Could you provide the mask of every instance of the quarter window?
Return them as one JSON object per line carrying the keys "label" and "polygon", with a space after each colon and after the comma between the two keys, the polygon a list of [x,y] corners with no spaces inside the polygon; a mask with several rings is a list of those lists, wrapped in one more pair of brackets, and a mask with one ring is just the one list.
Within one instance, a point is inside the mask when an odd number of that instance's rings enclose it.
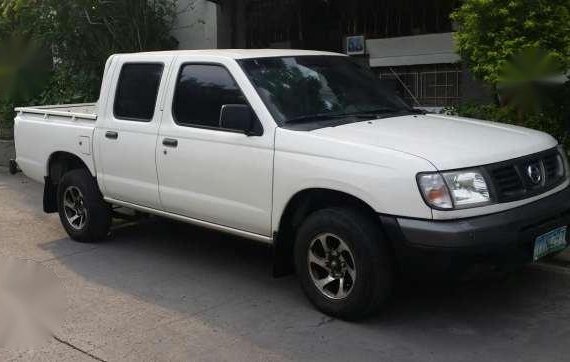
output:
{"label": "quarter window", "polygon": [[173,115],[177,124],[189,126],[194,126],[214,128],[219,128],[220,113],[223,105],[230,104],[247,104],[246,100],[238,85],[230,74],[227,69],[219,65],[193,64],[187,64],[182,67],[177,82],[173,104]]}
{"label": "quarter window", "polygon": [[129,63],[123,65],[119,78],[115,99],[114,108],[115,117],[130,120],[147,122],[152,120],[154,114],[160,82],[164,66],[163,64],[145,63]]}

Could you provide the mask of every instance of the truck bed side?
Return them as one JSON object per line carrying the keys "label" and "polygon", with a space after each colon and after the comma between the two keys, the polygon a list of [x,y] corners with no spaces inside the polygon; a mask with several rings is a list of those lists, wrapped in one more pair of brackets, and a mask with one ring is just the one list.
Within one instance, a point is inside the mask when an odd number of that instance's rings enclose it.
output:
{"label": "truck bed side", "polygon": [[79,104],[33,107],[16,108],[17,113],[14,130],[15,134],[16,160],[19,166],[26,175],[39,182],[43,182],[45,177],[48,173],[48,167],[49,159],[57,152],[65,152],[78,156],[94,176],[96,174],[92,152],[92,139],[97,117],[96,112],[96,104],[92,104]]}

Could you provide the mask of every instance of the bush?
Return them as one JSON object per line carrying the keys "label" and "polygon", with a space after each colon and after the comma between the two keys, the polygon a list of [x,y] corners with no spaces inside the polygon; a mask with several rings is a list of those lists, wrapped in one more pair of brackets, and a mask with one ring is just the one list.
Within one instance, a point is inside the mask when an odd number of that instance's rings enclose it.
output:
{"label": "bush", "polygon": [[[13,108],[22,105],[90,102],[97,99],[105,62],[110,55],[118,53],[173,49],[177,47],[177,41],[170,35],[174,14],[174,0],[115,0],[103,1],[81,0],[0,0],[0,128],[8,129],[8,135],[13,122]],[[21,48],[6,50],[5,46],[16,46]]]}
{"label": "bush", "polygon": [[514,111],[510,109],[500,107],[494,104],[486,104],[484,105],[472,103],[466,103],[455,106],[443,108],[443,114],[454,115],[471,118],[506,123],[513,123],[514,115]]}
{"label": "bush", "polygon": [[568,73],[570,65],[570,0],[550,0],[546,1],[526,0],[464,0],[462,5],[451,16],[458,23],[459,29],[455,35],[458,51],[464,62],[475,76],[489,84],[496,92],[497,103],[483,106],[465,104],[446,111],[464,116],[514,124],[544,131],[551,134],[568,145],[568,134],[570,118],[570,85],[554,84],[551,79]]}
{"label": "bush", "polygon": [[453,115],[512,124],[539,130],[550,134],[556,138],[570,150],[570,101],[570,83],[563,86],[545,86],[541,87],[542,92],[547,94],[548,101],[545,101],[540,111],[533,113],[522,114],[515,108],[511,106],[501,106],[494,104],[481,105],[475,104],[464,104],[454,107],[446,108],[443,112]]}
{"label": "bush", "polygon": [[556,59],[567,70],[570,59],[570,0],[549,0],[545,1],[529,0],[465,0],[462,5],[452,15],[452,19],[458,23],[459,29],[455,35],[459,54],[475,76],[493,85],[499,81],[505,63],[525,49],[532,48],[544,50],[549,58]]}

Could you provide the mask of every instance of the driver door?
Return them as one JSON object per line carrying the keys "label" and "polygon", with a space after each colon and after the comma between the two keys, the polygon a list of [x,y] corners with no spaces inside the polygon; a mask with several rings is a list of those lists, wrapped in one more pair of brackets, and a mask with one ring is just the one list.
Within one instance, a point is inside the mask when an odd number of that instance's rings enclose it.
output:
{"label": "driver door", "polygon": [[224,105],[250,105],[231,69],[240,72],[236,63],[206,62],[179,59],[175,66],[177,77],[173,77],[170,89],[174,93],[166,99],[173,99],[172,104],[165,105],[163,120],[160,128],[156,158],[158,168],[159,192],[164,211],[202,221],[269,237],[271,233],[271,211],[273,164],[273,132],[263,131],[261,135],[249,136],[242,132],[220,127],[220,113]]}

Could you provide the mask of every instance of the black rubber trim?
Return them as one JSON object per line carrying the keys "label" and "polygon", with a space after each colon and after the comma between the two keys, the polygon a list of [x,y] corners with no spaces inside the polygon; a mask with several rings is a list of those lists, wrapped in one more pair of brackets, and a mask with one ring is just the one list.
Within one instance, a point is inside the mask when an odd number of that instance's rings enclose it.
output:
{"label": "black rubber trim", "polygon": [[114,139],[114,140],[118,139],[118,132],[114,131],[108,131],[105,133],[105,137],[109,139]]}
{"label": "black rubber trim", "polygon": [[44,213],[54,213],[58,211],[57,204],[57,185],[54,185],[50,177],[46,176],[44,179],[43,207]]}
{"label": "black rubber trim", "polygon": [[178,140],[170,138],[164,138],[162,142],[163,145],[167,147],[169,147],[176,148],[178,145]]}

